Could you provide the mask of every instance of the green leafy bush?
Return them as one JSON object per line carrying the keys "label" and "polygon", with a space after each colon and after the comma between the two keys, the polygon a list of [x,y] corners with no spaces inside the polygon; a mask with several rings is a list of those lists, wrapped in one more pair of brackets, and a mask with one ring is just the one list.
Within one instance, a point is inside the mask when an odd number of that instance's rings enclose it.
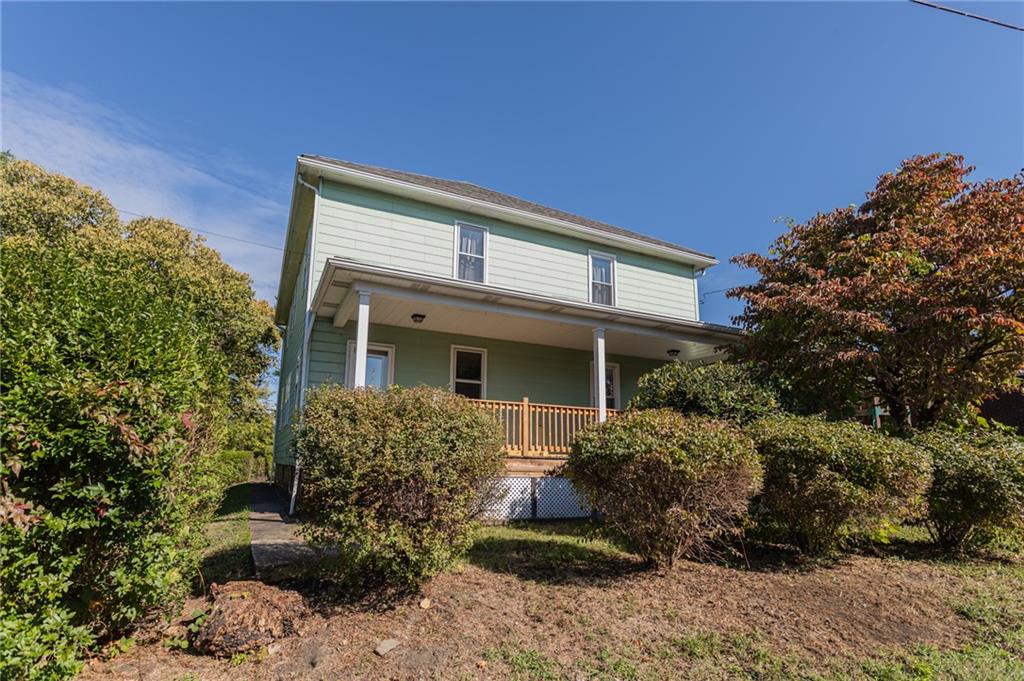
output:
{"label": "green leafy bush", "polygon": [[921,495],[927,487],[929,464],[927,454],[913,445],[854,422],[829,422],[817,417],[779,416],[761,420],[748,427],[765,467],[764,488],[761,500],[772,521],[779,523],[796,545],[812,553],[824,553],[838,548],[850,532],[876,530],[887,521],[911,515],[919,509]]}
{"label": "green leafy bush", "polygon": [[697,557],[707,552],[747,509],[749,499],[758,489],[762,473],[752,441],[742,431],[727,422],[695,416],[684,416],[667,409],[655,410],[630,410],[617,417],[578,433],[563,471],[574,485],[639,554],[655,564],[670,566],[682,556]]}
{"label": "green leafy bush", "polygon": [[[219,356],[183,302],[149,261],[136,257],[119,238],[74,234],[50,243],[34,236],[4,237],[0,305],[5,330],[0,343],[5,368],[0,379],[0,405],[4,414],[0,468],[4,545],[0,558],[0,589],[8,638],[4,645],[27,652],[40,631],[59,627],[73,644],[86,640],[79,626],[98,638],[118,635],[154,608],[165,607],[185,593],[198,560],[203,521],[217,500],[219,489],[212,474],[215,435],[224,419],[229,384]],[[61,654],[41,659],[40,678],[67,667]]]}
{"label": "green leafy bush", "polygon": [[187,230],[166,220],[141,219],[125,225],[103,194],[8,154],[0,154],[0,290],[0,353],[4,363],[0,381],[0,575],[0,679],[55,679],[74,672],[77,656],[96,641],[120,635],[145,616],[174,604],[192,583],[203,538],[202,526],[220,495],[214,453],[224,446],[227,422],[266,422],[261,382],[272,363],[278,336],[268,304],[255,299],[249,278],[226,265],[215,252]]}
{"label": "green leafy bush", "polygon": [[779,404],[773,391],[756,380],[748,368],[742,365],[721,363],[694,365],[678,362],[671,362],[641,377],[638,383],[638,389],[629,406],[638,409],[668,408],[683,414],[695,414],[743,423],[778,412]]}
{"label": "green leafy bush", "polygon": [[251,451],[245,450],[224,450],[218,454],[216,461],[216,473],[222,489],[234,485],[247,482],[253,478],[255,474],[262,474],[262,467],[264,463],[264,458]]}
{"label": "green leafy bush", "polygon": [[47,560],[33,549],[36,544],[46,542],[46,528],[40,523],[28,520],[28,515],[8,504],[0,523],[0,679],[59,679],[74,676],[82,666],[78,660],[93,643],[95,638],[89,627],[75,624],[75,612],[65,603],[75,561]]}
{"label": "green leafy bush", "polygon": [[302,511],[309,519],[302,527],[309,539],[319,544],[339,544],[349,568],[372,573],[396,585],[411,585],[442,570],[469,546],[471,523],[503,465],[503,433],[493,417],[466,399],[438,389],[394,387],[386,391],[350,390],[335,386],[323,386],[310,391],[296,431],[296,450],[301,466]]}
{"label": "green leafy bush", "polygon": [[949,430],[937,429],[916,436],[913,441],[931,454],[933,479],[926,496],[928,507],[928,527],[935,541],[947,550],[960,551],[983,543],[995,533],[1024,529],[1024,439],[1001,432],[976,430],[959,433]]}

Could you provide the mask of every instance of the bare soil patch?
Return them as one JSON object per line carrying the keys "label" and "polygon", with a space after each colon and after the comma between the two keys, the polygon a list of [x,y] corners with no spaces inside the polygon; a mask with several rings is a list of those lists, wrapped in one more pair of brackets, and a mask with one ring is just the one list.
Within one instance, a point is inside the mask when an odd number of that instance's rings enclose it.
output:
{"label": "bare soil patch", "polygon": [[[197,679],[368,678],[590,678],[615,668],[616,660],[627,666],[605,678],[684,677],[693,656],[693,636],[701,632],[746,637],[773,654],[807,662],[812,667],[837,658],[861,659],[926,643],[944,649],[963,645],[972,634],[971,624],[957,615],[950,603],[965,588],[955,571],[927,562],[853,555],[829,566],[800,569],[778,564],[770,569],[742,569],[713,564],[685,563],[671,573],[648,573],[636,558],[605,543],[550,528],[486,529],[464,565],[429,582],[420,594],[387,607],[357,603],[341,604],[312,582],[297,586],[311,609],[296,635],[287,636],[248,656],[224,661],[165,649],[158,643],[142,645],[110,661],[89,665],[82,678]],[[397,639],[401,644],[383,657],[373,651],[383,639]],[[423,596],[430,598],[429,607],[419,607]]]}

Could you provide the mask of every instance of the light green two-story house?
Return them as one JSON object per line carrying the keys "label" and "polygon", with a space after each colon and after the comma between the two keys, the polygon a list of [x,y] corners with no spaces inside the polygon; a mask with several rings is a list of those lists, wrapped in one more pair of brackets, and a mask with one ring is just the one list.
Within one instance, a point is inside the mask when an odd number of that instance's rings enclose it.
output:
{"label": "light green two-story house", "polygon": [[718,261],[707,254],[470,184],[303,154],[298,157],[275,318],[284,331],[274,450],[276,480],[293,494],[300,476],[291,446],[291,428],[307,388],[329,381],[352,387],[423,384],[450,389],[493,411],[506,427],[507,497],[493,512],[502,517],[556,517],[583,513],[565,480],[543,476],[567,451],[574,432],[586,423],[607,418],[629,401],[642,374],[668,361],[709,362],[738,337],[735,329],[699,321],[698,278]]}

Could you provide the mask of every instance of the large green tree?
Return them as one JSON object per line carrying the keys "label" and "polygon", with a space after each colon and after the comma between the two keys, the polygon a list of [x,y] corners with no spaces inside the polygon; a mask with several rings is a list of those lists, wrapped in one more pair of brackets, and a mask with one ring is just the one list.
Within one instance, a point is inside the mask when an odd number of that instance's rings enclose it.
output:
{"label": "large green tree", "polygon": [[51,245],[68,235],[81,233],[88,228],[88,238],[98,248],[109,248],[114,241],[122,241],[140,258],[148,261],[164,282],[181,300],[193,306],[197,319],[208,330],[216,348],[224,359],[231,384],[231,416],[245,422],[262,409],[260,403],[266,395],[263,385],[273,364],[280,337],[273,320],[273,310],[270,304],[255,297],[251,277],[228,266],[217,251],[207,246],[204,239],[170,220],[148,217],[122,223],[116,210],[104,194],[63,175],[49,172],[33,163],[4,154],[0,162],[0,226],[3,236],[35,236]]}
{"label": "large green tree", "polygon": [[235,271],[191,232],[166,220],[145,219],[123,224],[105,196],[66,178],[6,155],[0,161],[0,324],[0,414],[0,678],[55,678],[74,673],[81,652],[98,638],[118,636],[155,609],[167,607],[184,593],[196,573],[204,525],[219,495],[216,455],[242,429],[231,427],[267,410],[259,403],[279,339],[267,304],[256,299],[248,276]]}
{"label": "large green tree", "polygon": [[88,226],[115,234],[120,227],[118,213],[104,194],[63,175],[48,172],[36,164],[15,158],[8,152],[3,152],[0,156],[0,222],[3,236],[34,235],[52,241]]}
{"label": "large green tree", "polygon": [[808,404],[838,409],[878,397],[901,427],[923,427],[944,419],[952,412],[1014,383],[1024,362],[1024,176],[971,183],[966,179],[972,171],[961,156],[936,154],[908,159],[894,172],[883,174],[863,204],[819,214],[802,224],[792,224],[764,255],[750,253],[733,258],[734,262],[755,269],[761,278],[754,284],[733,289],[729,294],[746,302],[744,312],[735,319],[751,332],[736,353],[784,379]]}

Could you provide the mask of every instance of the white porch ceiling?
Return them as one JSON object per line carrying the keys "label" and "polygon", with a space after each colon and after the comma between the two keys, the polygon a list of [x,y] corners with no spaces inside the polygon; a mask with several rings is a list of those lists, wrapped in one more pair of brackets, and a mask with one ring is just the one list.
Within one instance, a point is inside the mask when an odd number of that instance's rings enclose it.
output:
{"label": "white porch ceiling", "polygon": [[[593,328],[605,328],[608,353],[667,360],[671,349],[679,349],[679,359],[686,361],[709,361],[722,357],[714,348],[736,342],[740,332],[732,328],[621,309],[568,301],[484,285],[458,281],[341,259],[329,259],[313,300],[313,309],[317,316],[331,318],[336,326],[343,326],[354,317],[358,290],[371,294],[370,323],[584,350],[592,349]],[[411,316],[418,313],[427,316],[422,324],[413,323]]]}
{"label": "white porch ceiling", "polygon": [[[471,310],[435,303],[389,297],[385,294],[372,294],[370,308],[370,323],[377,324],[550,346],[591,351],[593,339],[592,329],[581,325],[540,320],[509,314]],[[715,358],[714,346],[684,341],[674,341],[637,333],[608,330],[606,334],[606,353],[669,360],[668,350],[672,348],[680,350],[679,358],[688,361],[705,361]],[[412,321],[412,314],[427,315],[420,325]]]}

